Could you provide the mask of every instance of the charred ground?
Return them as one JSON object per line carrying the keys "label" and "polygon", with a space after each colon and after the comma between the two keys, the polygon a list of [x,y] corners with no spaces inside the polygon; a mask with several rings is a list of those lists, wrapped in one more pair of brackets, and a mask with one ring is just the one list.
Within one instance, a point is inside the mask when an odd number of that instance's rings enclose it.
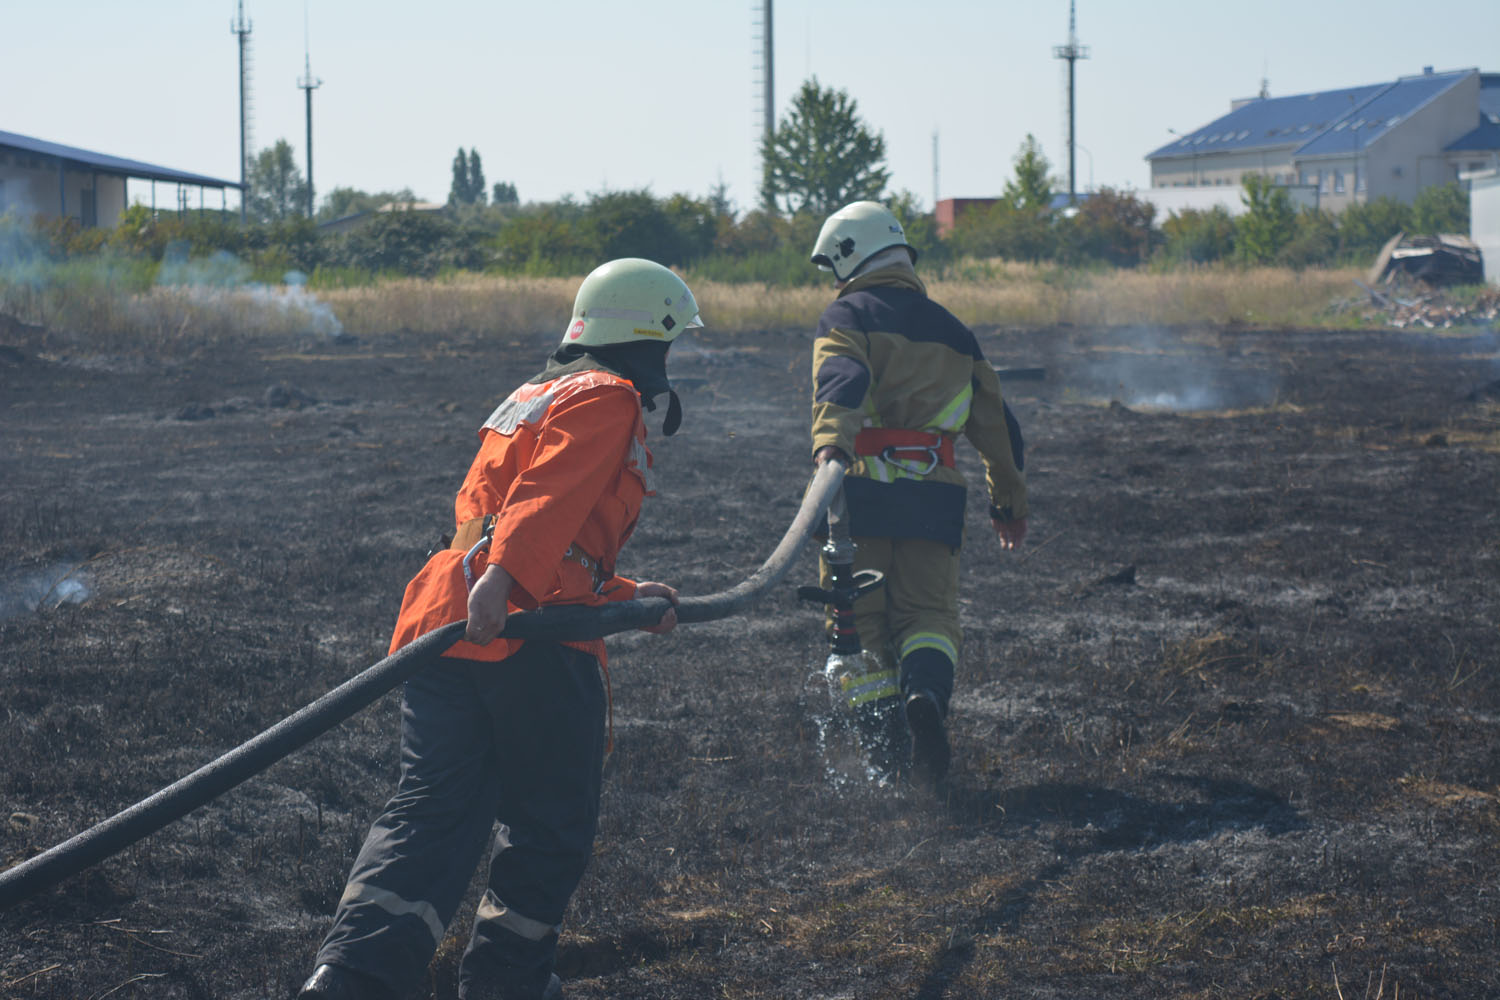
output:
{"label": "charred ground", "polygon": [[[1372,997],[1482,997],[1500,994],[1500,651],[1500,393],[1493,335],[1218,330],[986,332],[992,362],[1047,367],[1047,380],[1006,387],[1026,431],[1035,517],[1026,550],[999,552],[973,502],[964,568],[966,647],[952,719],[956,771],[945,794],[873,788],[855,769],[830,725],[818,615],[792,596],[815,572],[812,552],[778,592],[745,618],[613,640],[614,734],[595,862],[575,900],[560,951],[570,997]],[[221,342],[164,358],[96,357],[33,330],[0,355],[0,758],[0,865],[13,864],[126,806],[256,733],[382,656],[402,588],[451,516],[451,497],[489,408],[542,361],[550,337]],[[0,997],[288,998],[306,974],[359,840],[395,782],[397,697],[391,695],[290,759],[111,860],[0,914]],[[702,337],[673,353],[688,412],[679,436],[655,441],[661,496],[649,504],[621,569],[700,593],[727,588],[758,566],[790,520],[805,478],[809,341],[801,335]],[[449,998],[472,898],[431,968],[432,995]]]}

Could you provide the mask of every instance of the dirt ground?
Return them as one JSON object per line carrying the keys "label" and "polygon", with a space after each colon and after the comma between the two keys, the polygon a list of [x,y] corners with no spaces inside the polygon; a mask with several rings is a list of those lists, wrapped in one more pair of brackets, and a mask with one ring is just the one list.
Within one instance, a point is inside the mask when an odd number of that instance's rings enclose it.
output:
{"label": "dirt ground", "polygon": [[[1045,380],[1005,383],[1026,435],[1034,517],[1022,552],[1001,552],[972,493],[963,574],[965,647],[951,721],[955,771],[945,792],[872,786],[839,740],[819,671],[826,652],[817,610],[797,603],[793,588],[816,578],[811,547],[783,586],[742,618],[611,639],[615,734],[594,861],[569,915],[559,954],[570,998],[1335,998],[1500,997],[1500,365],[1493,331],[982,330],[994,364],[1045,367]],[[20,330],[0,350],[0,864],[14,864],[127,806],[260,731],[381,657],[403,587],[445,525],[480,422],[515,383],[540,367],[552,333],[495,340],[403,336],[204,344],[171,357],[97,357],[62,339]],[[395,783],[397,703],[394,693],[279,765],[97,867],[0,913],[0,998],[289,998],[307,973],[358,843]],[[654,438],[659,485],[620,569],[698,594],[729,588],[760,565],[792,517],[806,476],[809,337],[795,333],[726,337],[705,333],[673,350],[687,415],[676,438]],[[431,967],[430,995],[449,999],[474,893]],[[960,462],[978,483],[977,457],[962,445]]]}

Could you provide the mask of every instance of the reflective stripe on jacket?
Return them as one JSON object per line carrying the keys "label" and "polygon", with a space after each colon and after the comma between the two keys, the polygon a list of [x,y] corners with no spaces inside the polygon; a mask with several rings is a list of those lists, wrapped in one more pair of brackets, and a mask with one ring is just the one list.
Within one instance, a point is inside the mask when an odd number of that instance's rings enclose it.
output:
{"label": "reflective stripe on jacket", "polygon": [[[928,296],[920,279],[906,267],[883,268],[849,282],[822,314],[813,352],[812,451],[831,445],[854,456],[856,435],[867,426],[967,436],[983,457],[990,501],[1011,519],[1026,517],[1027,503],[1019,429],[1003,400],[997,376],[980,349],[972,331]],[[948,541],[961,525],[963,477],[957,468],[862,456],[850,472],[891,489],[871,489],[872,483],[856,485],[849,495],[856,534],[862,519],[868,526],[882,504],[908,509],[940,506],[945,512],[927,520],[959,519],[960,526],[938,532],[938,525],[912,533]],[[897,536],[904,513],[885,519]]]}
{"label": "reflective stripe on jacket", "polygon": [[[606,371],[586,370],[541,383],[522,385],[499,405],[480,430],[480,446],[455,500],[455,525],[489,514],[496,515],[490,550],[474,560],[476,578],[490,562],[499,562],[515,581],[510,611],[555,604],[595,605],[634,597],[636,583],[613,574],[616,557],[635,526],[643,498],[653,493],[650,484],[651,458],[638,394],[630,382]],[[462,570],[463,551],[447,549],[434,553],[407,588],[391,644],[392,652],[431,629],[466,618],[468,593]],[[487,661],[503,660],[521,646],[519,640],[497,639],[482,647],[461,640],[444,655]],[[566,554],[574,545],[597,558],[607,578],[596,585],[594,572]],[[606,662],[602,639],[566,643]]]}

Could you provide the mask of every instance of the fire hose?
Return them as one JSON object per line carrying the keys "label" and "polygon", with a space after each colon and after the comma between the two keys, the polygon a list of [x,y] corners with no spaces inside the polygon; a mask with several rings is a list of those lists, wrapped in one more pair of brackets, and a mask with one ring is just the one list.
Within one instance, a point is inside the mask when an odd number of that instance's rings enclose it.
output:
{"label": "fire hose", "polygon": [[[467,621],[459,621],[428,632],[253,738],[143,800],[46,851],[0,873],[0,909],[4,909],[102,861],[247,780],[368,706],[411,676],[433,665],[447,649],[464,637]],[[835,460],[820,466],[804,495],[800,508],[779,544],[756,572],[729,590],[700,597],[682,597],[676,607],[680,624],[717,620],[739,613],[783,578],[800,549],[841,491],[845,468]],[[667,598],[653,597],[596,606],[554,606],[510,614],[500,637],[537,640],[591,639],[659,623],[672,604]]]}

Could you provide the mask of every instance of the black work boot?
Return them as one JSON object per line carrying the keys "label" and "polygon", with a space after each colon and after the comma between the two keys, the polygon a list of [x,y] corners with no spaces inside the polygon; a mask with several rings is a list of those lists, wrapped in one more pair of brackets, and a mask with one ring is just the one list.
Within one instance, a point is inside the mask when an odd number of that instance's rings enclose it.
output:
{"label": "black work boot", "polygon": [[393,1000],[394,995],[381,984],[371,977],[334,965],[325,964],[317,967],[297,995],[297,1000]]}
{"label": "black work boot", "polygon": [[950,750],[944,725],[943,714],[936,697],[926,690],[915,690],[908,695],[905,706],[905,715],[912,746],[912,767],[917,778],[932,787],[940,785],[947,775],[950,762]]}

